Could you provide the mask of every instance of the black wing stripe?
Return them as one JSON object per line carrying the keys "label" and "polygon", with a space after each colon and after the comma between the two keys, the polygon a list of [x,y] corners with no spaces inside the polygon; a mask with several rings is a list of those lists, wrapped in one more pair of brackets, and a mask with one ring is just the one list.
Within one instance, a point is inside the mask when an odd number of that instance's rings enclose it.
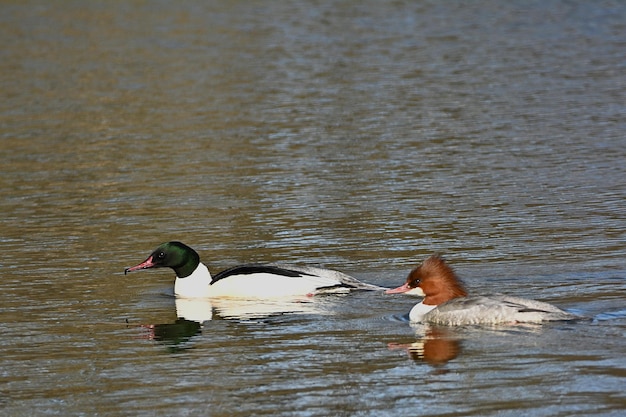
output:
{"label": "black wing stripe", "polygon": [[351,289],[355,289],[357,287],[355,286],[350,284],[344,283],[334,285],[330,286],[319,287],[318,286],[317,291],[322,292],[326,291],[330,291],[343,288]]}
{"label": "black wing stripe", "polygon": [[269,265],[255,264],[248,265],[242,265],[227,269],[217,274],[212,278],[211,285],[220,280],[235,275],[248,275],[262,273],[267,273],[276,275],[280,275],[288,277],[301,277],[306,275],[313,276],[314,275]]}

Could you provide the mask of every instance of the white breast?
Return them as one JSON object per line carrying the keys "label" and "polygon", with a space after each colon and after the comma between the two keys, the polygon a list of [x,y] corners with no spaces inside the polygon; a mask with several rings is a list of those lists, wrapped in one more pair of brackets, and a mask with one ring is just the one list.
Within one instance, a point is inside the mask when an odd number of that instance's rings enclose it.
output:
{"label": "white breast", "polygon": [[174,289],[175,294],[182,297],[201,298],[210,296],[209,284],[211,280],[211,276],[207,268],[204,264],[200,263],[199,264],[195,271],[190,275],[184,278],[176,278]]}
{"label": "white breast", "polygon": [[426,305],[421,302],[413,307],[410,312],[409,317],[411,322],[422,322],[424,316],[435,308],[436,308],[436,305]]}

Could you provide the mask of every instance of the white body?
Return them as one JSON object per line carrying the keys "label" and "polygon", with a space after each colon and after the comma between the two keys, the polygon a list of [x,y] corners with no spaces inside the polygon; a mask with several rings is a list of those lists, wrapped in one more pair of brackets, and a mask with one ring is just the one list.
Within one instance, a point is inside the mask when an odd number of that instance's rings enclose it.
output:
{"label": "white body", "polygon": [[385,288],[363,283],[347,275],[337,271],[318,268],[287,265],[274,265],[274,266],[300,272],[300,276],[294,277],[271,273],[233,274],[219,280],[211,285],[212,278],[207,267],[200,262],[195,271],[190,275],[184,278],[176,278],[174,290],[176,296],[194,298],[227,297],[253,299],[261,299],[308,295],[312,295],[322,292],[348,292],[350,288],[341,287],[332,288],[336,286],[349,285],[354,289],[384,290]]}

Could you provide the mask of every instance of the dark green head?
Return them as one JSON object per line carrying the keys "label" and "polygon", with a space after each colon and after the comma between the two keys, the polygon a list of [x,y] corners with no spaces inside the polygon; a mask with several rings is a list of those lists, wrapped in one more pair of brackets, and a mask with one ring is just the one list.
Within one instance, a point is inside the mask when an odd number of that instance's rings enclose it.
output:
{"label": "dark green head", "polygon": [[180,242],[174,241],[161,244],[157,249],[155,249],[152,253],[145,261],[133,267],[125,268],[125,273],[143,269],[166,267],[172,268],[175,272],[177,277],[182,278],[186,277],[192,274],[199,264],[200,260],[199,256],[195,250]]}

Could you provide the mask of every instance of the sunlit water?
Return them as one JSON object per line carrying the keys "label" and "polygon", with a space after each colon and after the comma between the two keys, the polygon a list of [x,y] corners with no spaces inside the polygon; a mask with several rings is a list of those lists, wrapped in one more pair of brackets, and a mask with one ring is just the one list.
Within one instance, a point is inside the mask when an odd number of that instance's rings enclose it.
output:
{"label": "sunlit water", "polygon": [[[270,2],[77,2],[10,2],[0,5],[1,72],[0,131],[0,237],[2,277],[0,403],[5,415],[88,415],[509,416],[623,415],[625,407],[626,184],[625,107],[626,6],[619,2]],[[382,286],[398,286],[411,268],[433,252],[442,252],[474,293],[500,292],[547,301],[586,318],[582,321],[533,326],[434,328],[409,325],[405,315],[417,299],[368,292],[266,303],[212,301],[188,305],[172,298],[173,273],[162,269],[123,276],[124,268],[142,261],[159,243],[176,238],[196,248],[214,273],[239,263],[269,261],[324,265]]]}

